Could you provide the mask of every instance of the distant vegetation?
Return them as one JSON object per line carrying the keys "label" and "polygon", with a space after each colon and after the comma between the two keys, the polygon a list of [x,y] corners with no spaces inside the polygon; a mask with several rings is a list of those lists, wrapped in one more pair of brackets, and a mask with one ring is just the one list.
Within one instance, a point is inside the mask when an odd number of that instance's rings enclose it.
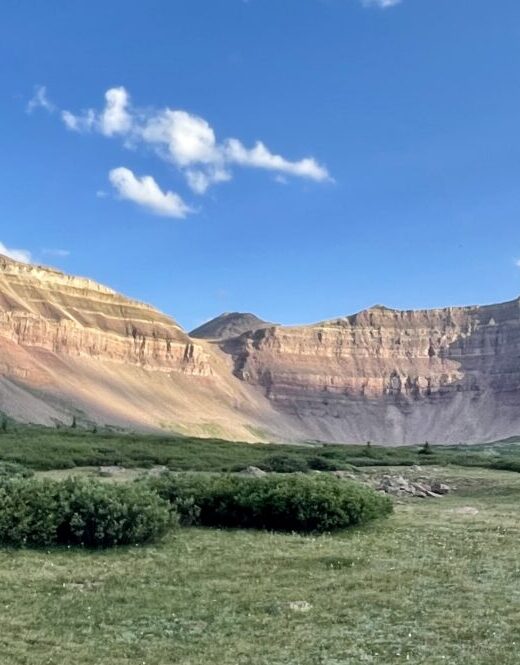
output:
{"label": "distant vegetation", "polygon": [[205,471],[222,472],[239,471],[249,466],[257,466],[268,471],[282,472],[329,471],[371,466],[454,465],[520,471],[520,447],[511,441],[491,446],[441,446],[421,444],[415,447],[398,447],[390,448],[373,445],[311,445],[301,446],[234,443],[220,440],[161,435],[129,434],[100,429],[95,432],[75,427],[59,429],[9,425],[5,431],[0,431],[0,462],[18,464],[34,470],[66,469],[81,466],[117,465],[130,468],[162,465],[173,471]]}

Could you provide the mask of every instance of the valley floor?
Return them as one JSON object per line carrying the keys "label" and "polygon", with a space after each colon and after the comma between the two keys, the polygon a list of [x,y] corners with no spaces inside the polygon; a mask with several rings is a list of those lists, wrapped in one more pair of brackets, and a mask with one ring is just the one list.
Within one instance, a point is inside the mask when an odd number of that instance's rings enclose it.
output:
{"label": "valley floor", "polygon": [[458,489],[453,495],[434,500],[409,499],[397,505],[394,516],[362,529],[334,536],[308,537],[253,532],[182,529],[158,546],[94,552],[68,550],[40,551],[0,550],[0,662],[4,665],[207,665],[343,665],[408,663],[430,665],[517,665],[520,640],[520,572],[518,507],[520,498],[520,475],[508,472],[450,467],[436,471]]}

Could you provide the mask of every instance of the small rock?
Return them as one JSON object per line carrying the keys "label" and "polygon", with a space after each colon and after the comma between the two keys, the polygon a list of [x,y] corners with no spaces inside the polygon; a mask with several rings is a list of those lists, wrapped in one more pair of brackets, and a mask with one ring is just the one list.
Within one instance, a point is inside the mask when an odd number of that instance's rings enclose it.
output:
{"label": "small rock", "polygon": [[441,495],[445,495],[449,493],[451,488],[447,485],[443,483],[439,482],[435,481],[437,482],[433,482],[431,486],[431,490],[437,494]]}
{"label": "small rock", "polygon": [[467,507],[462,507],[453,509],[451,512],[463,515],[467,515],[474,516],[480,513],[478,509],[474,507],[466,506]]}
{"label": "small rock", "polygon": [[98,469],[98,475],[104,477],[112,477],[118,475],[125,472],[125,467],[117,466],[113,466],[100,466]]}
{"label": "small rock", "polygon": [[155,478],[159,477],[163,474],[168,472],[169,471],[168,467],[167,467],[163,465],[158,465],[153,467],[149,470],[147,475],[150,477]]}
{"label": "small rock", "polygon": [[240,474],[246,476],[254,477],[259,478],[264,477],[268,474],[265,471],[257,467],[253,466],[248,466],[248,467],[241,471]]}
{"label": "small rock", "polygon": [[337,470],[331,472],[331,475],[340,479],[357,479],[357,475],[353,473],[345,470]]}
{"label": "small rock", "polygon": [[288,606],[290,610],[297,612],[307,612],[311,610],[312,609],[312,605],[306,601],[293,601],[288,603]]}

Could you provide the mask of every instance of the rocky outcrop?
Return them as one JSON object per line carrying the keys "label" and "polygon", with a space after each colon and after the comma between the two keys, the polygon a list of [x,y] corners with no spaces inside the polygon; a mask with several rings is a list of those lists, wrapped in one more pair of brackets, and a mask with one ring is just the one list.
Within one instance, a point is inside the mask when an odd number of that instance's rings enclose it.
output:
{"label": "rocky outcrop", "polygon": [[225,313],[209,321],[190,332],[190,336],[194,338],[213,340],[226,340],[240,335],[245,333],[274,325],[262,320],[253,314],[233,312],[235,313]]}

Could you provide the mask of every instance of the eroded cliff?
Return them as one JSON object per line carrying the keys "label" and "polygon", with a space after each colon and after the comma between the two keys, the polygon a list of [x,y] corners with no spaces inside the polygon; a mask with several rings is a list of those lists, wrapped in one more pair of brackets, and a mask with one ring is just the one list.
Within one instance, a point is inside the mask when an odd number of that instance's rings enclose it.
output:
{"label": "eroded cliff", "polygon": [[402,311],[376,306],[360,313],[310,326],[260,328],[224,343],[223,347],[234,359],[234,371],[242,380],[261,387],[276,409],[301,421],[309,433],[320,439],[368,439],[401,443],[425,440],[456,441],[491,439],[520,433],[520,421],[517,414],[520,401],[520,302],[516,300],[498,305],[411,311]]}
{"label": "eroded cliff", "polygon": [[233,376],[227,358],[204,342],[191,339],[174,320],[149,306],[123,296],[91,280],[70,276],[50,268],[23,264],[0,256],[0,409],[21,420],[41,423],[66,422],[75,414],[83,420],[134,427],[161,428],[190,433],[253,439],[247,421],[254,421],[260,396]]}
{"label": "eroded cliff", "polygon": [[36,347],[58,353],[117,361],[170,372],[174,371],[190,374],[209,375],[211,367],[207,353],[187,336],[174,320],[145,304],[123,297],[112,290],[88,279],[69,276],[49,268],[18,263],[0,256],[0,334],[16,343],[26,347]]}

